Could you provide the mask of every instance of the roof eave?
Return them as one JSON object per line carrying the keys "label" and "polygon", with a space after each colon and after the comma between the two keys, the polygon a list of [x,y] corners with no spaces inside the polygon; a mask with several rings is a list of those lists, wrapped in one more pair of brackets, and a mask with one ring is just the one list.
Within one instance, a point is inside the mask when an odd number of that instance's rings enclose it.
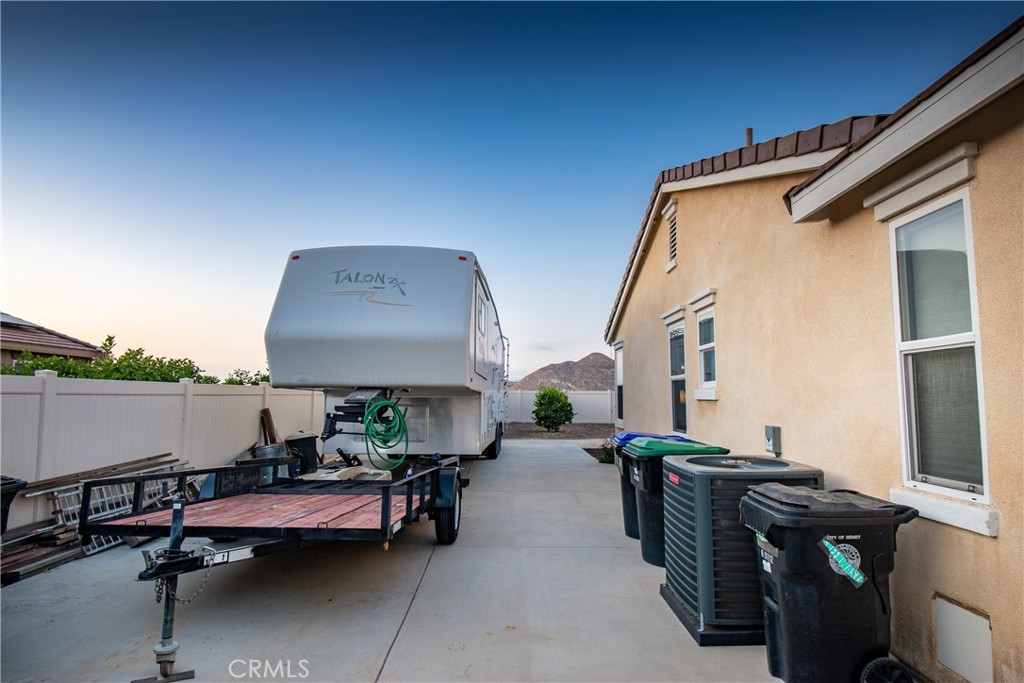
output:
{"label": "roof eave", "polygon": [[816,221],[827,217],[831,204],[868,180],[896,161],[901,159],[1012,88],[1024,81],[1024,22],[1018,20],[995,40],[989,43],[879,126],[876,131],[826,166],[817,174],[792,190],[786,197],[794,223]]}

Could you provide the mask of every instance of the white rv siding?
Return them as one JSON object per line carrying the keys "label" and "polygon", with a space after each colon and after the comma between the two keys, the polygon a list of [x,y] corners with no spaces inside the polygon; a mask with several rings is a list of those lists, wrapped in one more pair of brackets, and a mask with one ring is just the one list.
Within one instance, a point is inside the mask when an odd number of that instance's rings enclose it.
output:
{"label": "white rv siding", "polygon": [[[388,388],[405,412],[409,431],[409,453],[478,454],[494,441],[505,414],[505,343],[491,293],[474,255],[466,251],[417,247],[337,247],[297,251],[290,254],[265,335],[271,382],[276,387],[324,389],[326,412],[335,412],[354,388]],[[325,453],[340,447],[348,454],[364,451],[361,425],[353,424],[324,444]]]}
{"label": "white rv siding", "polygon": [[265,336],[272,385],[280,387],[326,388],[348,386],[377,387],[461,387],[479,391],[473,380],[471,336],[476,260],[471,252],[413,247],[335,247],[292,252],[287,264]]}

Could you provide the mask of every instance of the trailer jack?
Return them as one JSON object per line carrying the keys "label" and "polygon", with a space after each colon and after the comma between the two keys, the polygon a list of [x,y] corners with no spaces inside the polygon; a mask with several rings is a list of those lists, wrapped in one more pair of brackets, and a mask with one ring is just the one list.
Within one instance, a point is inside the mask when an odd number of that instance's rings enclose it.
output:
{"label": "trailer jack", "polygon": [[[161,683],[191,679],[195,678],[195,671],[191,670],[173,673],[175,658],[179,645],[173,638],[178,573],[158,580],[163,582],[163,620],[161,640],[153,647],[159,669],[159,676],[134,681],[131,683]],[[176,555],[180,553],[183,540],[184,514],[184,500],[177,496],[173,503],[171,533],[167,550],[169,555]]]}

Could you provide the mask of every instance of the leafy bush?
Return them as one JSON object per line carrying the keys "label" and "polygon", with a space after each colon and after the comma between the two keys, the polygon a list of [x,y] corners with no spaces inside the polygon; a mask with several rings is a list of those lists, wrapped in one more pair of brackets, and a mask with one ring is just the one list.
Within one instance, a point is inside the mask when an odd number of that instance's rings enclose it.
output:
{"label": "leafy bush", "polygon": [[247,370],[235,369],[228,376],[224,381],[224,385],[258,385],[262,382],[269,382],[269,373],[251,372]]}
{"label": "leafy bush", "polygon": [[607,440],[601,443],[599,454],[596,457],[597,461],[604,464],[609,464],[614,463],[614,446]]}
{"label": "leafy bush", "polygon": [[550,432],[559,432],[562,425],[571,423],[575,413],[566,393],[552,387],[543,387],[537,393],[534,402],[534,408],[532,412],[534,423]]}
{"label": "leafy bush", "polygon": [[114,355],[115,338],[108,335],[101,346],[102,356],[92,361],[72,359],[59,356],[39,357],[25,351],[12,366],[0,366],[0,373],[10,375],[32,375],[38,370],[53,370],[63,377],[74,378],[140,381],[176,382],[183,378],[189,378],[199,384],[215,384],[220,381],[217,377],[204,374],[195,362],[187,358],[171,359],[146,355],[143,349],[129,349],[119,356]]}

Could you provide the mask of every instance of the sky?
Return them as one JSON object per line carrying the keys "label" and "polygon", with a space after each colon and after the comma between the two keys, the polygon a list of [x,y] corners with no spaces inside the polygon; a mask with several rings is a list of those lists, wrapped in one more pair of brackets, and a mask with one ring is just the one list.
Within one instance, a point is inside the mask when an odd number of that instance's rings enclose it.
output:
{"label": "sky", "polygon": [[192,359],[207,372],[223,378],[234,369],[265,370],[263,331],[290,251],[334,245],[404,244],[474,251],[488,279],[509,344],[512,380],[547,364],[608,352],[602,334],[658,171],[742,147],[747,126],[757,142],[848,117],[893,112],[1024,12],[1024,2],[807,3],[545,3],[5,2],[0,3],[0,167],[2,173],[0,310],[96,344],[114,334],[118,351],[141,347],[152,355]]}

